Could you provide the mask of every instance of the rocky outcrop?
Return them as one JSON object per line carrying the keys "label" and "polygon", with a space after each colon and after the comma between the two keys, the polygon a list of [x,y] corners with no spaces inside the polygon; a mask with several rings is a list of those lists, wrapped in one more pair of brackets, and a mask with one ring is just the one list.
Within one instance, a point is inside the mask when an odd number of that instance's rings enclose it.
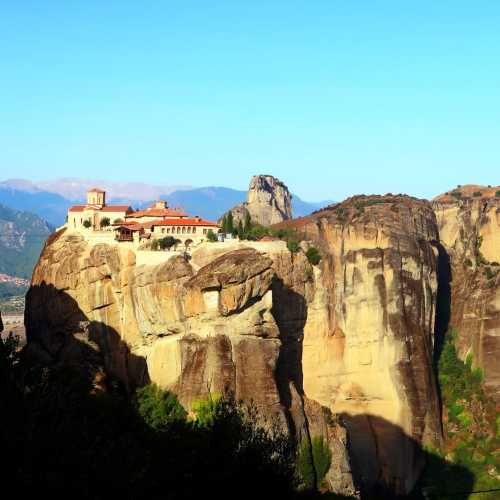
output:
{"label": "rocky outcrop", "polygon": [[240,221],[244,223],[247,216],[250,216],[252,222],[267,226],[279,223],[292,218],[292,208],[291,204],[292,196],[285,184],[272,176],[266,175],[261,175],[252,177],[248,192],[247,202],[240,204],[230,210],[236,227]]}
{"label": "rocky outcrop", "polygon": [[433,344],[438,276],[436,241],[438,234],[435,216],[429,203],[408,196],[389,196],[382,197],[356,197],[305,218],[288,223],[305,239],[315,242],[324,256],[319,270],[314,271],[315,292],[308,304],[301,348],[303,387],[305,394],[345,420],[351,442],[351,457],[366,489],[374,488],[377,483],[383,483],[399,494],[408,493],[415,483],[423,466],[422,445],[440,443],[440,413],[433,368]]}
{"label": "rocky outcrop", "polygon": [[[346,445],[345,431],[339,421],[327,423],[319,406],[307,401],[302,392],[297,358],[291,358],[284,352],[289,338],[297,342],[301,333],[294,330],[304,324],[307,299],[313,297],[312,267],[304,256],[292,256],[284,244],[271,243],[262,245],[263,253],[239,243],[224,252],[218,244],[208,245],[194,252],[190,263],[181,257],[174,257],[157,266],[136,266],[136,254],[117,245],[90,244],[80,236],[62,231],[49,239],[34,272],[32,284],[27,297],[26,320],[29,348],[47,363],[68,363],[92,378],[97,388],[105,384],[105,373],[121,381],[130,389],[151,381],[175,392],[188,409],[193,401],[212,393],[232,392],[235,397],[255,404],[262,415],[286,426],[300,440],[309,438],[309,428],[326,436],[341,469],[331,473],[332,488],[347,494],[355,492]],[[302,293],[302,307],[291,315],[286,303],[275,305],[276,298],[298,297]]]}
{"label": "rocky outcrop", "polygon": [[464,359],[469,355],[473,355],[473,366],[483,369],[485,391],[500,405],[500,366],[498,362],[500,352],[500,187],[463,186],[438,197],[432,202],[437,218],[441,242],[450,261],[451,269],[450,282],[451,288],[449,326],[458,332],[457,344],[460,356]]}
{"label": "rocky outcrop", "polygon": [[438,288],[438,238],[436,220],[429,203],[404,196],[357,197],[303,219],[287,223],[321,250],[321,264],[312,267],[302,250],[292,255],[283,242],[218,244],[207,244],[194,252],[190,261],[176,256],[157,266],[137,266],[135,253],[116,245],[92,245],[76,234],[57,233],[48,242],[36,267],[27,300],[26,322],[29,345],[53,362],[88,363],[82,368],[100,384],[106,372],[123,381],[128,388],[152,381],[175,392],[186,407],[209,392],[233,392],[236,398],[254,402],[262,413],[286,426],[298,441],[320,435],[326,438],[335,459],[326,479],[334,491],[351,495],[359,488],[368,493],[381,486],[401,495],[412,490],[423,464],[422,445],[440,442],[439,408],[432,365],[433,339]]}

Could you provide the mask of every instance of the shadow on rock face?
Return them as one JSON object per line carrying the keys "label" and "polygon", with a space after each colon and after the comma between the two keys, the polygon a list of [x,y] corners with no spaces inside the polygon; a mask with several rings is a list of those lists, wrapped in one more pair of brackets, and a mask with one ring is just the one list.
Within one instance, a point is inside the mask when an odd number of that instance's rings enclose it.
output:
{"label": "shadow on rock face", "polygon": [[363,499],[391,499],[401,498],[424,499],[439,499],[449,497],[466,499],[472,490],[474,482],[473,474],[467,469],[459,465],[448,462],[437,454],[424,450],[419,442],[404,433],[401,428],[378,416],[363,414],[356,415],[342,414],[341,418],[348,431],[350,459],[356,482],[360,487]]}
{"label": "shadow on rock face", "polygon": [[272,313],[279,328],[281,344],[276,368],[275,377],[280,397],[280,402],[285,410],[291,434],[296,435],[298,431],[296,421],[298,416],[289,414],[293,403],[293,395],[291,389],[292,385],[301,399],[304,395],[303,384],[302,359],[302,344],[304,333],[304,329],[307,319],[307,303],[302,295],[285,286],[281,280],[275,279],[273,286],[273,304]]}
{"label": "shadow on rock face", "polygon": [[45,363],[50,364],[62,364],[73,368],[97,385],[104,379],[106,373],[124,383],[127,393],[150,382],[145,358],[133,354],[115,329],[101,322],[89,320],[74,299],[65,292],[43,282],[41,285],[31,287],[26,298],[25,320],[28,351]]}
{"label": "shadow on rock face", "polygon": [[[405,497],[419,499],[427,498],[436,499],[451,496],[465,499],[472,490],[474,478],[467,469],[449,463],[436,455],[425,452],[418,442],[405,435],[402,429],[379,417],[371,415],[342,415],[341,419],[348,431],[348,454],[356,484],[363,499],[381,499],[404,498],[406,493],[414,491]],[[52,285],[42,284],[31,288],[28,294],[25,318],[28,346],[38,357],[49,364],[73,367],[97,385],[106,372],[124,382],[126,391],[131,392],[137,387],[146,384],[150,381],[145,358],[132,353],[117,331],[103,323],[89,320],[75,300],[62,290],[58,290]],[[307,318],[307,308],[303,297],[278,281],[274,285],[273,291],[279,297],[272,311],[281,333],[281,346],[275,374],[282,405],[287,413],[292,436],[303,433],[301,426],[308,425],[304,409],[299,416],[293,414],[294,401],[307,399],[303,391],[302,356],[303,329]],[[333,457],[332,467],[342,468],[342,464]],[[426,462],[428,471],[421,478]],[[321,496],[329,498],[329,494]]]}
{"label": "shadow on rock face", "polygon": [[435,329],[435,338],[434,361],[437,367],[443,347],[445,334],[448,330],[451,314],[451,289],[452,273],[451,269],[450,258],[443,245],[437,242],[432,243],[438,251],[437,268],[437,272],[438,284],[436,302]]}

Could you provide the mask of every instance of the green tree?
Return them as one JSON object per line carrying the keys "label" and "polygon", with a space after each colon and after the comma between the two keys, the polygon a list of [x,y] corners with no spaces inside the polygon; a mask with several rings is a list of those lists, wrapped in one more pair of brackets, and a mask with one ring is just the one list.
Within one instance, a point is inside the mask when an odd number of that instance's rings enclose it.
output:
{"label": "green tree", "polygon": [[209,229],[207,233],[207,237],[208,241],[212,242],[216,242],[218,241],[218,237],[217,236],[213,231],[212,229]]}
{"label": "green tree", "polygon": [[100,220],[100,227],[102,228],[110,226],[110,219],[109,217],[105,217]]}
{"label": "green tree", "polygon": [[320,255],[318,250],[314,247],[310,247],[306,252],[306,256],[310,264],[314,265],[318,265],[321,260],[321,255]]}
{"label": "green tree", "polygon": [[227,215],[227,219],[226,223],[227,225],[226,229],[226,233],[233,233],[234,229],[234,220],[233,215],[231,210]]}
{"label": "green tree", "polygon": [[247,234],[250,232],[252,228],[252,224],[251,217],[250,213],[247,211],[245,218],[243,229],[244,229],[244,233]]}
{"label": "green tree", "polygon": [[168,391],[163,390],[155,384],[149,384],[136,391],[136,396],[135,400],[138,413],[149,426],[156,430],[163,430],[169,427],[172,423],[186,420],[187,413],[179,402],[176,396]]}
{"label": "green tree", "polygon": [[159,248],[163,250],[165,249],[169,249],[174,246],[180,242],[180,240],[175,238],[171,236],[166,236],[166,237],[159,239],[158,242]]}
{"label": "green tree", "polygon": [[289,241],[288,239],[287,246],[288,250],[293,253],[297,253],[300,247],[299,241],[298,241],[294,239],[290,239]]}
{"label": "green tree", "polygon": [[243,228],[243,224],[241,220],[240,220],[238,224],[237,231],[238,236],[240,239],[244,239],[245,237],[244,229]]}
{"label": "green tree", "polygon": [[224,234],[228,233],[227,228],[227,217],[228,216],[224,215],[221,222],[221,229]]}
{"label": "green tree", "polygon": [[88,229],[88,228],[92,227],[90,226],[92,225],[90,220],[87,219],[83,221],[83,226]]}

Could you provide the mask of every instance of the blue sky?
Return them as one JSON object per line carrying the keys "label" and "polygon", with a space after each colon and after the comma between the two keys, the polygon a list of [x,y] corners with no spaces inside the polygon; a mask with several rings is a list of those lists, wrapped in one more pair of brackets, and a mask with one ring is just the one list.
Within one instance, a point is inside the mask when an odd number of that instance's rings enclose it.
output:
{"label": "blue sky", "polygon": [[500,184],[500,2],[447,0],[410,2],[365,0],[243,1],[59,1],[0,1],[0,179],[19,177],[37,180],[65,176],[78,176],[165,184],[216,185],[245,189],[252,174],[269,173],[281,178],[296,193],[307,200],[340,199],[355,193],[405,192],[429,198],[459,183]]}

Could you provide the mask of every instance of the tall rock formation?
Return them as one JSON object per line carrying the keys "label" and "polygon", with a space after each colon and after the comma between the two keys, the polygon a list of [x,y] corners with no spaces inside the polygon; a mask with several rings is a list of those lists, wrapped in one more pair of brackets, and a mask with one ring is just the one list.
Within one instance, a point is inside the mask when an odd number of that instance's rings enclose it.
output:
{"label": "tall rock formation", "polygon": [[412,490],[423,465],[422,445],[440,442],[439,408],[432,366],[433,339],[438,281],[437,221],[429,203],[404,196],[357,197],[306,218],[287,223],[319,248],[323,257],[319,265],[312,266],[302,251],[290,254],[284,242],[244,242],[207,244],[193,252],[190,262],[176,256],[158,265],[137,265],[136,254],[118,245],[91,244],[76,234],[57,233],[48,240],[33,275],[32,285],[27,297],[26,322],[29,347],[49,362],[73,364],[102,385],[107,372],[131,388],[151,381],[176,392],[185,406],[208,392],[233,391],[237,398],[254,401],[262,413],[283,423],[298,440],[324,435],[333,453],[332,467],[326,477],[333,491],[351,495],[358,487],[368,493],[381,486],[401,495]]}
{"label": "tall rock formation", "polygon": [[460,355],[464,360],[470,353],[473,357],[473,365],[482,368],[484,375],[484,385],[486,392],[500,405],[500,365],[498,361],[500,354],[500,186],[492,187],[470,185],[457,188],[432,200],[437,218],[441,241],[450,261],[451,269],[450,281],[451,289],[449,325],[458,332],[457,343]]}
{"label": "tall rock formation", "polygon": [[305,394],[335,414],[342,414],[351,438],[351,455],[355,469],[368,489],[382,483],[398,494],[405,494],[413,487],[423,466],[422,444],[440,443],[440,412],[433,367],[433,343],[438,275],[436,242],[438,234],[435,216],[429,203],[409,197],[388,195],[384,197],[355,197],[305,218],[288,223],[305,239],[314,242],[322,251],[321,275],[316,275],[316,293],[309,303],[301,348],[303,384]]}
{"label": "tall rock formation", "polygon": [[267,226],[279,223],[292,218],[292,197],[286,185],[273,176],[267,175],[259,175],[252,177],[249,187],[247,202],[238,205],[230,210],[236,226],[240,221],[243,223],[248,214],[250,215],[252,222]]}
{"label": "tall rock formation", "polygon": [[[80,236],[62,231],[49,239],[34,272],[32,284],[27,297],[26,321],[29,350],[49,363],[63,363],[73,366],[93,379],[96,386],[102,386],[108,374],[123,382],[129,390],[151,381],[175,392],[186,409],[195,400],[208,394],[231,392],[239,399],[254,403],[264,417],[273,419],[293,433],[298,441],[309,438],[311,433],[326,437],[336,464],[329,476],[331,486],[344,494],[355,494],[348,453],[345,428],[335,419],[326,419],[321,407],[303,394],[298,377],[300,370],[297,358],[289,359],[286,349],[289,336],[297,341],[301,334],[293,329],[305,323],[306,302],[314,296],[313,270],[304,255],[291,256],[284,242],[256,243],[252,244],[208,245],[194,252],[189,262],[178,256],[154,266],[136,265],[136,254],[117,245],[90,244]],[[290,319],[286,303],[276,304],[278,298],[293,306],[299,301],[302,305]]]}

